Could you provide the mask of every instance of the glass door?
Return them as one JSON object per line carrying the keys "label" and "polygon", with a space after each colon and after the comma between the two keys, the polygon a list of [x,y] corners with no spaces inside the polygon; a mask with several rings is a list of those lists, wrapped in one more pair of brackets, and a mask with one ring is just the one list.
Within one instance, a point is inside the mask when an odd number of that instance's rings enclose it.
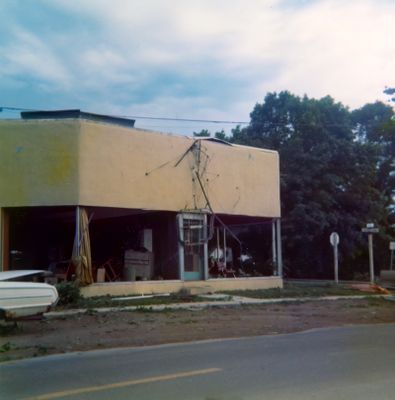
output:
{"label": "glass door", "polygon": [[184,213],[178,215],[179,239],[179,254],[180,280],[199,280],[206,279],[207,275],[207,217],[205,214],[195,213]]}

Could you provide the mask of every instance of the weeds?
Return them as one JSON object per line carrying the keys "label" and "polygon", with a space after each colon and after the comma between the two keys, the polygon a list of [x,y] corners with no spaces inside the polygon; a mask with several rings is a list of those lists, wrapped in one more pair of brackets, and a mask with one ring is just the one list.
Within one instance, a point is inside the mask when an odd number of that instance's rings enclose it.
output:
{"label": "weeds", "polygon": [[135,309],[136,312],[146,313],[150,313],[154,312],[153,308],[151,307],[146,307],[140,306]]}
{"label": "weeds", "polygon": [[41,356],[44,355],[48,354],[48,350],[50,349],[45,346],[39,345],[40,346],[35,346],[37,350],[37,354]]}
{"label": "weeds", "polygon": [[94,316],[92,315],[97,315],[98,313],[95,309],[91,308],[87,308],[89,309],[86,309],[85,314],[87,315]]}
{"label": "weeds", "polygon": [[[67,309],[74,308],[81,308],[90,309],[112,307],[120,308],[130,306],[139,306],[164,305],[178,303],[198,302],[200,301],[207,300],[195,295],[192,295],[188,292],[181,292],[165,296],[150,297],[138,296],[138,298],[132,299],[125,298],[125,300],[114,301],[110,295],[84,298],[73,293],[73,288],[66,287],[62,294],[62,301],[59,302],[59,308]],[[60,291],[59,294],[61,296]]]}
{"label": "weeds", "polygon": [[56,286],[59,296],[59,298],[58,305],[62,306],[73,305],[77,305],[81,298],[80,287],[74,282],[62,282],[56,285]]}
{"label": "weeds", "polygon": [[4,353],[10,351],[13,347],[13,345],[9,342],[4,343],[1,347],[0,345],[0,353]]}
{"label": "weeds", "polygon": [[44,345],[37,345],[33,347],[35,350],[35,351],[32,355],[32,357],[37,357],[44,356],[49,354],[51,349],[54,349],[54,347],[48,347]]}
{"label": "weeds", "polygon": [[383,306],[389,304],[382,298],[378,297],[371,297],[367,299],[368,301],[368,305],[371,306]]}
{"label": "weeds", "polygon": [[198,321],[193,319],[187,319],[179,321],[184,324],[191,324],[198,323]]}
{"label": "weeds", "polygon": [[19,330],[20,329],[18,325],[15,322],[11,324],[10,323],[2,324],[0,324],[0,336],[6,336],[15,332]]}
{"label": "weeds", "polygon": [[283,288],[262,289],[254,290],[230,291],[222,292],[229,295],[268,299],[273,298],[292,298],[313,297],[336,296],[358,295],[362,294],[359,290],[340,285],[327,284],[322,286],[313,286],[289,284],[286,283]]}
{"label": "weeds", "polygon": [[350,304],[346,306],[349,308],[368,308],[369,306],[368,304],[364,303],[359,303],[355,304]]}

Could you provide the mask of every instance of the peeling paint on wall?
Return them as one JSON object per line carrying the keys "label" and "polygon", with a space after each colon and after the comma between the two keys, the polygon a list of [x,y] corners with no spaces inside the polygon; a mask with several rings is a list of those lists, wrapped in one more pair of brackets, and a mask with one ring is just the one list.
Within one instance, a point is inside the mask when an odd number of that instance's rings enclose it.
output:
{"label": "peeling paint on wall", "polygon": [[81,205],[170,211],[189,209],[207,209],[207,196],[215,213],[264,217],[280,217],[279,162],[277,152],[242,146],[236,146],[210,141],[146,131],[104,123],[72,119],[65,120],[0,121],[0,207],[47,205]]}
{"label": "peeling paint on wall", "polygon": [[79,124],[62,121],[0,121],[0,205],[4,207],[38,205],[59,205],[76,204],[78,200],[78,146]]}

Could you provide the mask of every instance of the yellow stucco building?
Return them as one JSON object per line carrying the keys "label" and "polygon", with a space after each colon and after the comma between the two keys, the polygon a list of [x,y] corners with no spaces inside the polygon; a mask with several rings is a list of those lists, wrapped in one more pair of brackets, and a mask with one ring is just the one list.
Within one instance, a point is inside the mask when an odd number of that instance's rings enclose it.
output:
{"label": "yellow stucco building", "polygon": [[[71,274],[70,263],[73,246],[79,256],[87,234],[92,258],[92,277],[99,282],[84,288],[86,295],[109,293],[121,294],[172,291],[186,286],[191,288],[200,286],[210,290],[227,288],[281,286],[281,268],[279,162],[278,152],[231,144],[217,140],[185,137],[137,129],[132,126],[135,121],[67,110],[69,111],[23,113],[23,120],[0,120],[0,219],[1,229],[0,252],[2,269],[40,268],[53,270],[62,269]],[[249,225],[264,224],[270,237],[268,248],[275,268],[269,276],[257,278],[256,274],[243,271],[242,260],[247,258],[239,233],[243,234]],[[85,226],[80,224],[84,214],[87,219]]]}

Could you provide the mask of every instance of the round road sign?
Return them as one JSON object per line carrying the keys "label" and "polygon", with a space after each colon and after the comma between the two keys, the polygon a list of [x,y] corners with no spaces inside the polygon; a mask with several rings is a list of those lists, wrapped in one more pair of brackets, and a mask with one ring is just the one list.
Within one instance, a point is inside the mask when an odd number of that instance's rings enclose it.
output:
{"label": "round road sign", "polygon": [[339,237],[338,233],[334,232],[332,232],[330,236],[330,242],[332,246],[337,246],[339,243]]}

